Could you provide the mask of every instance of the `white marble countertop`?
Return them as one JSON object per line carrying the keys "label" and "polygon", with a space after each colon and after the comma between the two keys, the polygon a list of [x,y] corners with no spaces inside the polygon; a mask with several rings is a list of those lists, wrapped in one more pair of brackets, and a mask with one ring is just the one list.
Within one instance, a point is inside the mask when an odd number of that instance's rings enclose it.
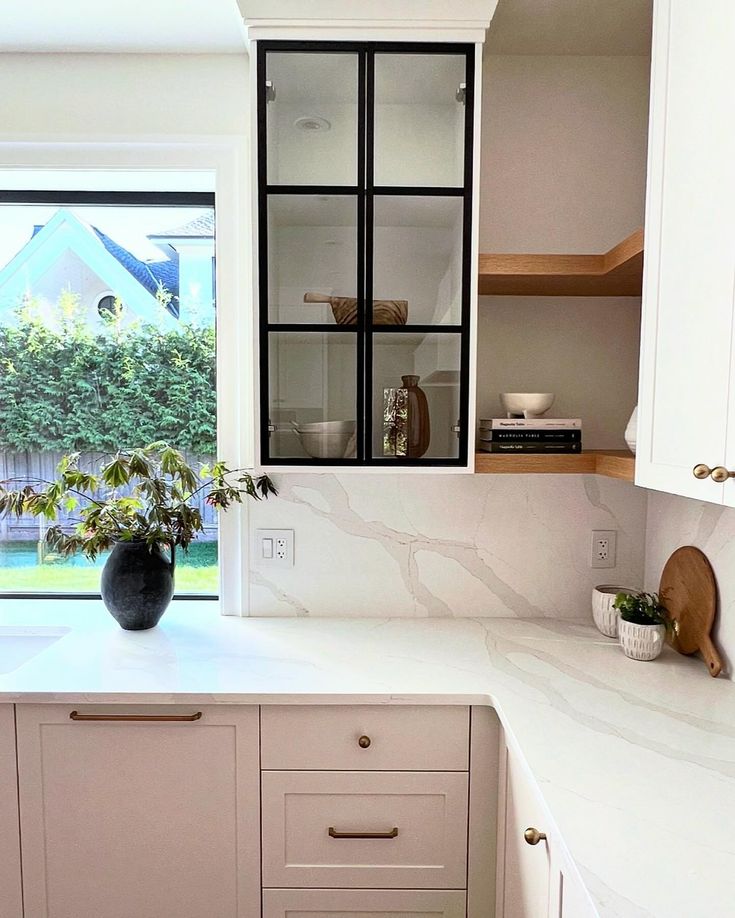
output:
{"label": "white marble countertop", "polygon": [[171,608],[154,631],[123,633],[98,603],[5,602],[0,613],[0,625],[70,627],[68,634],[15,671],[0,676],[1,702],[94,702],[349,703],[453,703],[493,705],[535,777],[550,814],[577,865],[602,918],[701,918],[735,914],[735,687],[731,681],[710,679],[703,663],[667,651],[655,664],[633,662],[590,626],[540,620],[462,620],[246,619],[219,617],[214,603],[180,603]]}

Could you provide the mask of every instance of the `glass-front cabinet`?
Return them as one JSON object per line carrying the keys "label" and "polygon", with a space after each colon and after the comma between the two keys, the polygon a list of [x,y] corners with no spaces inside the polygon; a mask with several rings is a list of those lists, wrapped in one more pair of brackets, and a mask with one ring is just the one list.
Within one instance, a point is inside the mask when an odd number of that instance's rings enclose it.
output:
{"label": "glass-front cabinet", "polygon": [[474,44],[259,41],[258,48],[258,203],[260,343],[261,461],[264,465],[465,466],[468,458],[470,319],[471,309]]}

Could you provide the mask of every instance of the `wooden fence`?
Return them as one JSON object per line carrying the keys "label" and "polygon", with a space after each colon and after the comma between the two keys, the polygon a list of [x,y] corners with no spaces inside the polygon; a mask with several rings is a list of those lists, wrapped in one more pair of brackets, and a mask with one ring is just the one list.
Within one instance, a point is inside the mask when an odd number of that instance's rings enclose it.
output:
{"label": "wooden fence", "polygon": [[[24,480],[38,478],[52,481],[56,476],[56,469],[63,452],[0,452],[0,481],[16,478]],[[21,518],[7,517],[0,519],[0,541],[34,541],[43,540],[45,533],[45,524],[43,519],[26,516]],[[196,504],[202,515],[206,531],[200,536],[201,540],[217,540],[217,511],[204,502],[203,496],[198,496]],[[99,456],[89,456],[81,455],[79,466],[90,469],[97,468]],[[59,521],[63,527],[72,529],[76,510],[70,513],[61,513]],[[187,455],[187,460],[196,470],[201,462],[213,462],[212,457],[202,457]]]}

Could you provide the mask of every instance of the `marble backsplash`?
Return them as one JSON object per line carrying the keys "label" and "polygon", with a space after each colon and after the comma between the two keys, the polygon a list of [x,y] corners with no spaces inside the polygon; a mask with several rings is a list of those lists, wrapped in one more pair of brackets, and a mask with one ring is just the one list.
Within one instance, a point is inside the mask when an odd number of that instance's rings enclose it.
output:
{"label": "marble backsplash", "polygon": [[654,491],[649,491],[648,502],[645,561],[645,583],[648,590],[657,590],[662,569],[669,555],[680,545],[695,545],[707,555],[714,569],[719,591],[719,611],[712,636],[723,657],[725,673],[732,678],[735,661],[735,510],[716,505]]}
{"label": "marble backsplash", "polygon": [[[250,576],[250,614],[263,616],[448,617],[487,616],[542,617],[573,619],[590,617],[590,591],[596,583],[642,586],[647,493],[624,482],[593,476],[378,474],[299,474],[278,475],[279,498],[251,506],[251,543],[257,528],[287,528],[295,531],[295,566],[286,570],[252,562]],[[617,529],[617,566],[607,571],[588,567],[592,529]]]}

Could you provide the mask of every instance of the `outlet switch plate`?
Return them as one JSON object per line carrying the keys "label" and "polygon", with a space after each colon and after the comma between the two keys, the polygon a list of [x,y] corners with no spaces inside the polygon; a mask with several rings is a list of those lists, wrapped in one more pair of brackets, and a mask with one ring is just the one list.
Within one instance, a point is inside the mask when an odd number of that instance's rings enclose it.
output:
{"label": "outlet switch plate", "polygon": [[294,530],[268,529],[258,529],[255,533],[255,540],[254,561],[256,566],[288,568],[294,566]]}
{"label": "outlet switch plate", "polygon": [[590,563],[590,568],[614,568],[616,565],[616,531],[597,530],[592,532]]}

